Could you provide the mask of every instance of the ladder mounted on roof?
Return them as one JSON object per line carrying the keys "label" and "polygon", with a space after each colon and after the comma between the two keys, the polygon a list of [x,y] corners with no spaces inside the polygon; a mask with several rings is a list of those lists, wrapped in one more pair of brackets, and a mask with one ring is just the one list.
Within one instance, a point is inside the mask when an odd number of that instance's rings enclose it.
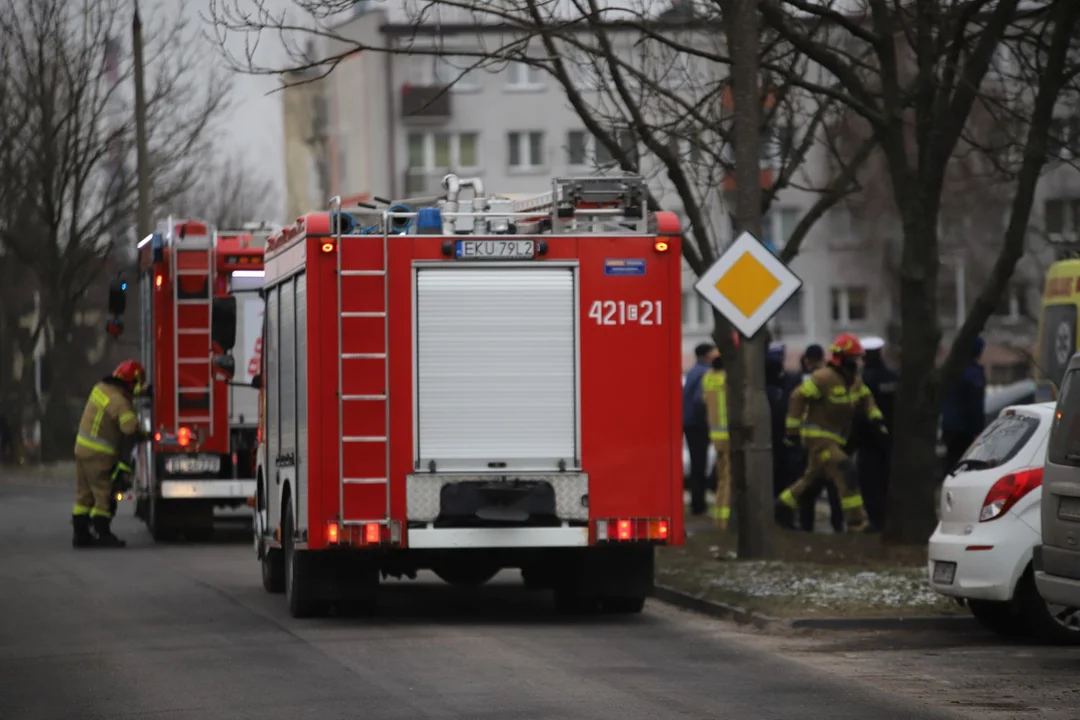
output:
{"label": "ladder mounted on roof", "polygon": [[170,284],[172,288],[174,369],[174,402],[176,426],[207,425],[209,436],[214,434],[213,411],[213,345],[212,334],[215,246],[213,234],[206,228],[201,235],[188,235],[188,221],[179,222],[169,217],[163,236],[170,255]]}

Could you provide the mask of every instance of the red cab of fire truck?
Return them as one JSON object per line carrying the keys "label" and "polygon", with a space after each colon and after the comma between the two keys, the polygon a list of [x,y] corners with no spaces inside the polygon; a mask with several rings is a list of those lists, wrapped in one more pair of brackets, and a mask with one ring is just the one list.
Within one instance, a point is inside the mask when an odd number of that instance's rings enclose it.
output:
{"label": "red cab of fire truck", "polygon": [[[680,229],[674,213],[648,211],[642,178],[555,178],[551,192],[529,199],[485,196],[481,182],[448,175],[444,197],[410,199],[391,206],[309,213],[270,239],[266,252],[262,436],[258,453],[255,543],[266,591],[284,593],[293,616],[321,614],[332,606],[373,609],[380,578],[408,576],[429,569],[451,584],[481,585],[503,569],[519,569],[527,587],[554,590],[557,606],[568,611],[639,612],[652,588],[655,546],[682,544]],[[475,199],[461,200],[461,189],[472,188]]]}
{"label": "red cab of fire truck", "polygon": [[[217,232],[203,221],[170,219],[138,244],[139,334],[140,355],[151,382],[151,392],[137,403],[141,423],[153,439],[137,449],[134,485],[135,514],[147,524],[155,540],[171,539],[179,533],[192,540],[212,535],[215,508],[253,505],[255,486],[254,452],[257,440],[258,389],[252,381],[257,372],[261,325],[263,251],[271,229]],[[240,348],[239,368],[233,352]]]}

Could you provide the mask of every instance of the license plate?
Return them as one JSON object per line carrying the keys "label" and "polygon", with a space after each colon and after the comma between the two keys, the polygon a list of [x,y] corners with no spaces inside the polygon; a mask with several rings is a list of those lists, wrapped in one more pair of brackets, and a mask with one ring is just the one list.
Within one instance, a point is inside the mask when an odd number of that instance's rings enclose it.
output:
{"label": "license plate", "polygon": [[1059,519],[1069,521],[1080,522],[1080,498],[1074,497],[1060,497],[1057,515]]}
{"label": "license plate", "polygon": [[951,585],[954,580],[957,564],[954,562],[947,562],[935,561],[933,570],[932,579],[934,583],[945,585]]}
{"label": "license plate", "polygon": [[461,240],[456,242],[456,258],[470,260],[498,260],[535,259],[535,241],[531,240]]}
{"label": "license plate", "polygon": [[205,455],[201,456],[177,456],[166,458],[165,467],[166,472],[172,474],[216,474],[220,472],[220,457],[213,455]]}

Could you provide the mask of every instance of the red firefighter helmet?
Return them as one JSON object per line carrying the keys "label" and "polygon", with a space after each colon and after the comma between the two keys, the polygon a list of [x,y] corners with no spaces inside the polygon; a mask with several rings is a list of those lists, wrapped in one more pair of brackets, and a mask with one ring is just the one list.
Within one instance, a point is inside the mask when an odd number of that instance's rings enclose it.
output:
{"label": "red firefighter helmet", "polygon": [[836,365],[840,365],[845,359],[852,358],[858,358],[864,356],[864,350],[860,341],[856,336],[848,333],[844,333],[836,337],[830,346],[831,358],[831,362]]}
{"label": "red firefighter helmet", "polygon": [[146,376],[144,367],[138,362],[134,360],[126,360],[116,367],[111,376],[122,381],[131,389],[132,393],[138,395],[142,390],[145,384]]}

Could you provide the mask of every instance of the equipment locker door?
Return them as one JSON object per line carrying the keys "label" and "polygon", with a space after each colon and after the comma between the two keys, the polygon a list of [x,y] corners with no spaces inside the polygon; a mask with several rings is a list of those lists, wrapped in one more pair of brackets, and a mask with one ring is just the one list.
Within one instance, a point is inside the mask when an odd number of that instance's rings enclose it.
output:
{"label": "equipment locker door", "polygon": [[452,267],[418,267],[415,304],[416,452],[417,469],[429,470],[433,461],[437,471],[554,471],[578,467],[578,305],[575,266],[497,268],[456,265]]}

